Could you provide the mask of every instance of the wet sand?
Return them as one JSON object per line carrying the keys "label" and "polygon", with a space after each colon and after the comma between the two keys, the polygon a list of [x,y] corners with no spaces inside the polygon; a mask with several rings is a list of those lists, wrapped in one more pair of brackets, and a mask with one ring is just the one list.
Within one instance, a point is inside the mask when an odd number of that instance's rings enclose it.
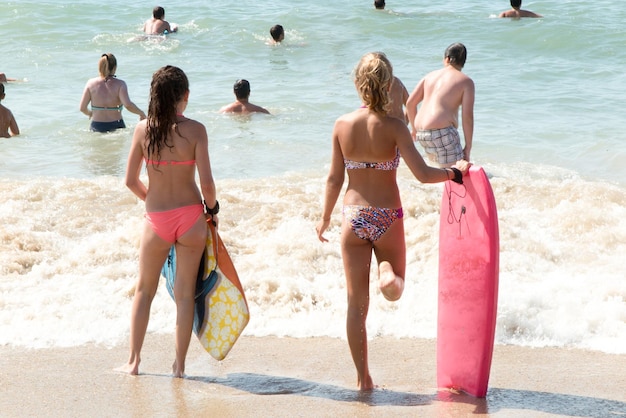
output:
{"label": "wet sand", "polygon": [[436,349],[434,340],[375,338],[370,343],[370,366],[374,381],[380,388],[366,395],[355,391],[356,377],[346,340],[326,338],[299,339],[270,337],[242,337],[224,361],[218,363],[205,352],[197,341],[192,341],[186,367],[187,379],[173,379],[170,374],[173,357],[173,336],[148,334],[138,377],[113,372],[127,359],[127,346],[108,348],[93,345],[70,348],[34,349],[0,347],[0,417],[7,417],[184,417],[191,416],[214,417],[560,417],[626,417],[626,355],[612,355],[589,351],[545,348],[537,349],[508,346],[495,346],[488,396],[482,400],[436,388]]}

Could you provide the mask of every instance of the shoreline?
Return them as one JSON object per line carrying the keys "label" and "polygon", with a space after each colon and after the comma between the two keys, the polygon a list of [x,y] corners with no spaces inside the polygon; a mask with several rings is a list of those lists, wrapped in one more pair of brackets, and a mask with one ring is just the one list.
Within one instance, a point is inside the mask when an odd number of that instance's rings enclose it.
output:
{"label": "shoreline", "polygon": [[626,417],[626,356],[572,349],[495,346],[488,394],[484,400],[436,388],[436,344],[434,340],[415,339],[377,338],[370,341],[370,369],[377,389],[369,394],[356,391],[356,374],[345,340],[322,337],[300,339],[272,337],[241,337],[225,360],[217,363],[193,338],[187,358],[187,379],[171,378],[174,344],[173,335],[148,333],[143,350],[139,376],[135,377],[112,371],[127,359],[127,346],[105,347],[94,345],[67,348],[29,349],[0,346],[0,408],[2,417],[49,416],[130,416],[311,417],[327,416],[444,417],[476,416],[491,417]]}

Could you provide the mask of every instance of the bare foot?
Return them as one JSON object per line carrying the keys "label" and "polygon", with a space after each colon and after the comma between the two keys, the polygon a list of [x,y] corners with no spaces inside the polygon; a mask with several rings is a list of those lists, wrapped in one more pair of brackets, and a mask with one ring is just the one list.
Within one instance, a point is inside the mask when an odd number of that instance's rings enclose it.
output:
{"label": "bare foot", "polygon": [[386,261],[382,261],[379,266],[379,282],[378,286],[381,292],[388,301],[397,301],[402,295],[404,288],[404,279],[401,277],[396,275],[390,263]]}
{"label": "bare foot", "polygon": [[377,386],[373,384],[373,380],[369,374],[364,380],[362,383],[360,378],[357,379],[357,386],[359,390],[363,392],[367,391],[371,391],[375,389]]}
{"label": "bare foot", "polygon": [[178,378],[183,378],[185,377],[184,372],[184,365],[180,369],[177,365],[177,363],[175,360],[172,366],[172,371],[173,377]]}
{"label": "bare foot", "polygon": [[138,375],[138,369],[139,365],[138,363],[136,364],[128,363],[114,369],[114,371],[132,375]]}

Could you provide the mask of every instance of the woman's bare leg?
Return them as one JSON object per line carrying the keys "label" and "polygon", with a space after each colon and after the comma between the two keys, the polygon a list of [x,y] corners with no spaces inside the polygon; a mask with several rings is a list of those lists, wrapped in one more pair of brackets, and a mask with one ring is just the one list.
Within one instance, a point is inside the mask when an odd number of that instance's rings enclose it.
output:
{"label": "woman's bare leg", "polygon": [[194,225],[183,235],[179,239],[176,244],[176,251],[177,267],[174,291],[177,310],[175,340],[176,354],[172,369],[174,377],[184,378],[185,361],[191,338],[194,314],[194,301],[196,282],[200,261],[206,246],[207,234],[207,224],[203,214]]}
{"label": "woman's bare leg", "polygon": [[399,299],[403,293],[405,281],[404,278],[406,267],[406,250],[404,236],[404,231],[402,219],[395,221],[380,239],[374,243],[374,250],[378,263],[379,278],[378,287],[385,298],[390,301],[395,301]]}
{"label": "woman's bare leg", "polygon": [[144,340],[149,320],[151,304],[156,292],[162,266],[172,245],[159,237],[146,222],[141,240],[139,254],[139,273],[132,305],[130,332],[130,355],[127,363],[115,370],[135,375],[139,374],[139,366],[141,359],[140,354]]}
{"label": "woman's bare leg", "polygon": [[346,278],[348,302],[347,321],[347,337],[353,361],[357,370],[357,386],[361,391],[371,390],[375,387],[369,371],[368,358],[368,346],[366,324],[369,305],[369,279],[372,251],[371,242],[357,238],[345,221],[342,230],[342,256]]}

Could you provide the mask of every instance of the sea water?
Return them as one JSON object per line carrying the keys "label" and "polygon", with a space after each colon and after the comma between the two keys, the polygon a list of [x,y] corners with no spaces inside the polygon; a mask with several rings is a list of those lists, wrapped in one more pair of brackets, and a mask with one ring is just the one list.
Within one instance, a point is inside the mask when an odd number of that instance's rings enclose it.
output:
{"label": "sea water", "polygon": [[[137,116],[124,110],[127,128],[108,135],[88,132],[89,120],[77,110],[86,80],[97,75],[97,62],[102,53],[112,52],[118,59],[117,76],[127,83],[131,99],[146,112],[152,72],[167,64],[180,66],[189,76],[191,95],[186,115],[204,123],[209,134],[211,160],[221,206],[220,233],[236,265],[250,305],[251,320],[244,334],[302,337],[323,336],[345,338],[346,290],[339,245],[340,201],[336,207],[325,244],[318,242],[314,228],[319,219],[330,155],[330,136],[335,118],[361,105],[350,75],[362,53],[384,50],[409,92],[427,72],[441,68],[444,49],[453,42],[463,42],[469,50],[464,72],[476,81],[473,163],[483,166],[490,177],[498,205],[500,228],[500,278],[496,343],[579,348],[626,354],[626,164],[626,140],[623,130],[626,86],[625,5],[609,1],[524,2],[524,7],[546,16],[541,19],[508,20],[494,17],[509,6],[507,1],[388,1],[386,11],[375,11],[371,1],[321,0],[210,2],[195,0],[163,2],[167,20],[179,25],[178,34],[141,41],[136,39],[153,6],[117,0],[0,2],[0,71],[21,81],[7,84],[4,105],[12,110],[23,134],[0,142],[0,344],[27,347],[127,344],[131,302],[137,271],[137,257],[144,206],[124,185],[125,162]],[[398,303],[386,302],[372,281],[368,336],[436,338],[439,207],[443,185],[421,185],[402,164],[398,174],[404,209],[407,246],[406,292]],[[216,113],[219,107],[233,101],[232,86],[239,77],[251,81],[251,102],[266,107],[272,114],[241,118]],[[174,330],[175,306],[161,283],[153,304],[149,332],[168,333]],[[287,31],[282,45],[269,44],[269,27],[281,23]]]}

